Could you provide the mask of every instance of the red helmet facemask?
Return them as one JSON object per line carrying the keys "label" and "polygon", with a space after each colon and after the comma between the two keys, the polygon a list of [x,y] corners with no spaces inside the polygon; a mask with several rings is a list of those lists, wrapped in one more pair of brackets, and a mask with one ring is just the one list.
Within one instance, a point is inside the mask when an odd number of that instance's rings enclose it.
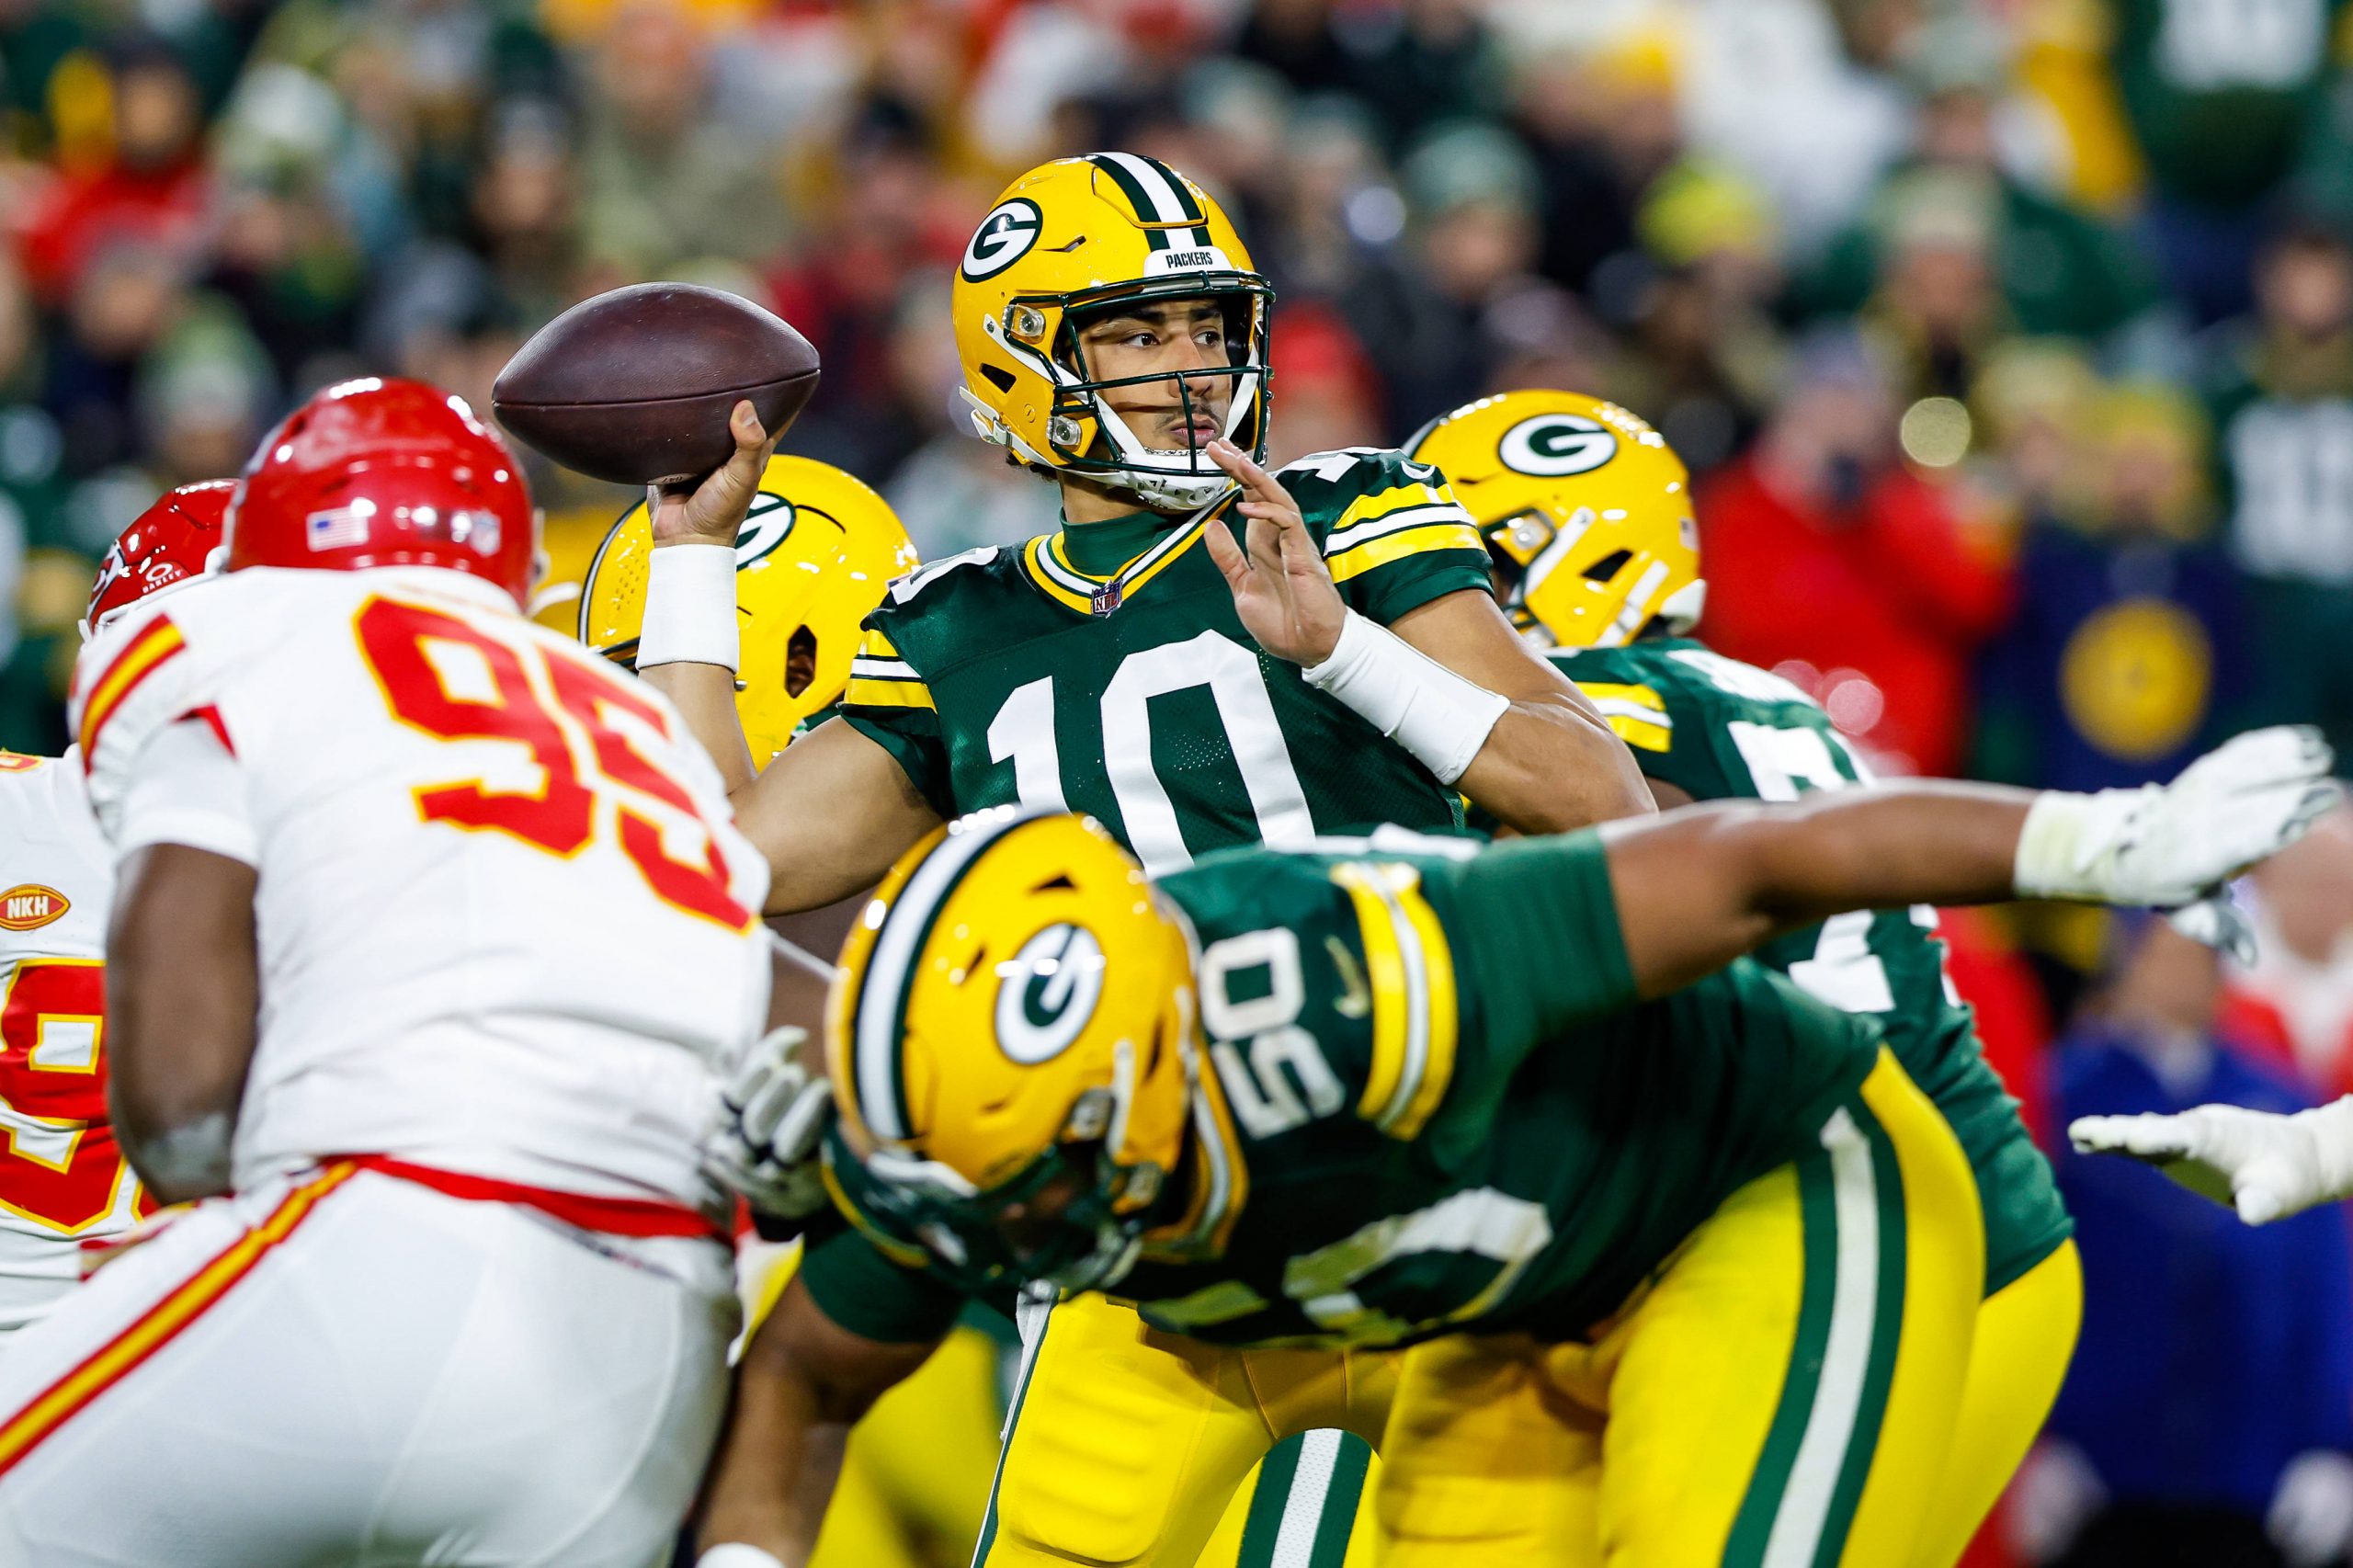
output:
{"label": "red helmet facemask", "polygon": [[428,564],[464,572],[495,584],[525,606],[536,566],[538,524],[521,471],[506,447],[461,399],[412,380],[366,378],[325,388],[267,436],[238,483],[228,518],[229,571],[256,566],[336,570]]}
{"label": "red helmet facemask", "polygon": [[236,482],[223,479],[179,486],[157,500],[117,538],[101,564],[80,630],[85,641],[133,605],[155,594],[201,577],[206,572],[210,556],[222,542],[224,515]]}

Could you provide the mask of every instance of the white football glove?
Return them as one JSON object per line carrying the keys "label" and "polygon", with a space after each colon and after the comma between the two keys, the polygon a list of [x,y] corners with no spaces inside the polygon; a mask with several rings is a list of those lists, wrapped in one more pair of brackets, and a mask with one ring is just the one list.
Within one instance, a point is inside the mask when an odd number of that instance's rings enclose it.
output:
{"label": "white football glove", "polygon": [[720,1122],[703,1141],[700,1165],[708,1176],[744,1197],[756,1210],[790,1219],[804,1219],[829,1207],[821,1174],[821,1143],[833,1114],[830,1085],[808,1058],[813,1050],[806,1029],[784,1026],[762,1037],[745,1052],[724,1093]]}
{"label": "white football glove", "polygon": [[2068,1127],[2070,1140],[2080,1153],[2120,1153],[2148,1162],[2193,1192],[2234,1209],[2245,1223],[2261,1224],[2353,1194],[2353,1096],[2319,1108],[2284,1116],[2225,1105],[2207,1105],[2176,1115],[2094,1116],[2078,1119]]}
{"label": "white football glove", "polygon": [[2336,801],[2338,790],[2327,776],[2333,758],[2329,748],[2313,728],[2284,726],[2249,732],[2194,762],[2170,784],[2088,794],[2044,792],[2030,808],[2016,854],[2014,882],[2022,896],[2082,900],[2113,904],[2168,907],[2198,902],[2227,879],[2294,842]]}

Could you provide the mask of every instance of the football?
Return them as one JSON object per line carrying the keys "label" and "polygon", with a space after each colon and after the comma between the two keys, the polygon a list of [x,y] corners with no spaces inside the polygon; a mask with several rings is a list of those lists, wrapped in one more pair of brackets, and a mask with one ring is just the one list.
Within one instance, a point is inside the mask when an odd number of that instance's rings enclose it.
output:
{"label": "football", "polygon": [[631,485],[690,481],[722,465],[734,449],[727,421],[736,401],[749,399],[772,435],[790,426],[814,392],[820,370],[818,352],[792,325],[748,300],[713,289],[681,283],[654,282],[616,289],[576,304],[537,332],[503,369],[493,387],[493,406],[499,422],[517,437],[561,465],[598,479]]}

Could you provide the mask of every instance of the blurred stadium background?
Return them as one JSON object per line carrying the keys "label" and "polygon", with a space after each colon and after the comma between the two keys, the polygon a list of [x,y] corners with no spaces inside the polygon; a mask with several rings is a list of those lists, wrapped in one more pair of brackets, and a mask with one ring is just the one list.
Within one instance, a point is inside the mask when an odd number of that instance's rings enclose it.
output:
{"label": "blurred stadium background", "polygon": [[[1116,146],[1160,155],[1217,192],[1276,284],[1276,456],[1399,439],[1427,417],[1484,391],[1550,384],[1610,394],[1659,425],[1699,475],[1713,643],[1804,684],[1886,768],[2087,789],[2159,778],[2222,734],[2260,721],[2319,722],[2353,756],[2353,28],[2347,0],[0,0],[0,744],[54,752],[80,609],[98,551],[164,486],[233,472],[276,415],[330,379],[381,369],[433,379],[476,401],[523,337],[570,302],[620,282],[674,277],[730,288],[778,309],[820,346],[826,380],[787,448],[839,463],[881,488],[928,557],[1051,528],[1054,494],[963,434],[946,310],[949,267],[1003,179],[1043,156]],[[2090,1227],[2091,1323],[2052,1449],[2026,1479],[1987,1561],[2169,1562],[2115,1542],[2220,1530],[2198,1563],[2339,1562],[2353,1533],[2353,1287],[2340,1215],[2289,1243],[2254,1242],[2138,1171],[2083,1171],[2062,1160]],[[2260,881],[2264,967],[2228,974],[2147,930],[2032,908],[1948,926],[1993,1050],[2036,1115],[2342,1092],[2353,1070],[2353,833],[2333,831]],[[568,630],[586,554],[631,496],[540,466],[556,567],[542,615]]]}

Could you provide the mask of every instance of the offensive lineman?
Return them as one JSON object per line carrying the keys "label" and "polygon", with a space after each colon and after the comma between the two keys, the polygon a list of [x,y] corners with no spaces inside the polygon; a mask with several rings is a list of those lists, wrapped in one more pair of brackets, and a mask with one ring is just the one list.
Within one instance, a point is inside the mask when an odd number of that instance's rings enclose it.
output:
{"label": "offensive lineman", "polygon": [[[1849,909],[2040,896],[2180,904],[2297,837],[2336,798],[2316,733],[2277,729],[2240,737],[2164,789],[2081,796],[1949,785],[1898,786],[1781,806],[1722,804],[1490,848],[1360,844],[1230,852],[1155,881],[1084,818],[996,811],[936,834],[896,869],[852,934],[826,1031],[825,1067],[841,1119],[825,1142],[828,1175],[887,1246],[918,1242],[946,1279],[1118,1291],[1154,1325],[1223,1344],[1406,1346],[1376,1502],[1392,1565],[1479,1563],[1511,1517],[1539,1511],[1547,1562],[1894,1565],[1909,1562],[1946,1454],[1982,1292],[1983,1237],[1967,1157],[1866,1017],[1834,1011],[1740,954]],[[935,1280],[936,1315],[958,1291]]]}
{"label": "offensive lineman", "polygon": [[719,783],[667,705],[587,652],[523,619],[538,524],[514,459],[460,400],[411,381],[365,379],[322,392],[268,436],[238,484],[227,520],[228,573],[139,611],[84,653],[74,705],[92,804],[120,866],[107,960],[115,1127],[157,1198],[191,1203],[119,1255],[0,1359],[0,1561],[56,1565],[258,1568],[359,1560],[639,1568],[662,1550],[691,1500],[722,1407],[733,1283],[695,1146],[716,1106],[717,1074],[759,1028],[768,994],[760,859],[729,827]]}
{"label": "offensive lineman", "polygon": [[[1482,399],[1434,420],[1407,443],[1408,451],[1447,472],[1495,555],[1507,613],[1606,713],[1633,751],[1663,808],[1699,799],[1783,799],[1872,781],[1870,773],[1818,705],[1779,676],[1721,656],[1687,635],[1705,601],[1687,471],[1661,436],[1624,408],[1565,392],[1518,391]],[[2058,1393],[2081,1321],[2081,1275],[2069,1220],[2052,1175],[1998,1078],[1983,1061],[1971,1016],[1949,990],[1930,906],[1853,914],[1778,938],[1756,956],[1831,1006],[1876,1016],[1898,1061],[1954,1127],[1975,1176],[1986,1234],[1985,1285],[1951,1459],[1922,1530],[1923,1562],[1955,1560],[2028,1450]],[[1484,1550],[1507,1562],[1501,1541]]]}
{"label": "offensive lineman", "polygon": [[[150,1208],[108,1121],[103,942],[112,895],[113,858],[90,810],[77,746],[55,759],[0,752],[0,842],[8,845],[8,888],[0,893],[0,1119],[7,1145],[0,1153],[0,1333],[12,1333],[44,1315],[81,1279],[84,1246],[123,1234]],[[199,579],[217,543],[233,481],[182,485],[159,499],[117,538],[95,582],[83,629],[85,640],[120,619],[133,605]]]}
{"label": "offensive lineman", "polygon": [[[1008,186],[967,247],[954,289],[953,317],[977,431],[1061,486],[1065,528],[1017,550],[980,550],[925,566],[870,619],[839,721],[819,726],[756,778],[735,728],[727,557],[764,437],[747,403],[736,411],[737,460],[689,497],[664,497],[637,661],[722,762],[744,831],[770,857],[770,911],[799,909],[860,891],[944,819],[1005,801],[1089,811],[1158,872],[1213,849],[1391,823],[1442,833],[1460,826],[1459,791],[1517,829],[1546,832],[1652,809],[1637,768],[1599,714],[1518,639],[1493,602],[1485,550],[1437,472],[1387,449],[1329,453],[1266,473],[1267,288],[1215,201],[1153,159],[1106,153],[1042,165]],[[1016,1418],[983,1533],[991,1568],[1078,1560],[1190,1565],[1249,1463],[1286,1432],[1339,1426],[1377,1432],[1388,1372],[1374,1360],[1320,1353],[1245,1360],[1145,1332],[1123,1308],[1087,1301],[1060,1317],[1056,1351]],[[722,1461],[702,1538],[798,1561],[817,1524],[809,1511]],[[830,1252],[818,1249],[759,1338],[783,1344],[827,1281]],[[738,1399],[739,1420],[756,1420],[761,1394]],[[768,1365],[757,1349],[746,1355],[747,1384]]]}

